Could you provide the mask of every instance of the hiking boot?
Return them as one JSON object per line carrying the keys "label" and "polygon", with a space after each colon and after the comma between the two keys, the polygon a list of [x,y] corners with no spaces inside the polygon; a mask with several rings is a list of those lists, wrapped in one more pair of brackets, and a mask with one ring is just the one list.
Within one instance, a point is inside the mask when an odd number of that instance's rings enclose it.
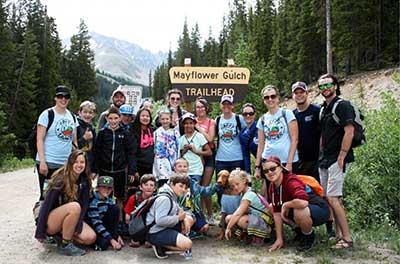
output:
{"label": "hiking boot", "polygon": [[71,242],[64,247],[60,247],[58,251],[58,252],[60,255],[71,256],[81,256],[85,254],[86,253],[85,250],[83,250],[77,247]]}
{"label": "hiking boot", "polygon": [[165,251],[163,247],[159,246],[155,246],[153,245],[152,247],[157,258],[159,259],[163,259],[168,258],[168,256]]}
{"label": "hiking boot", "polygon": [[299,246],[295,248],[297,249],[296,250],[304,252],[307,251],[311,250],[313,248],[315,241],[315,234],[313,231],[311,234],[307,235],[302,234],[302,238]]}

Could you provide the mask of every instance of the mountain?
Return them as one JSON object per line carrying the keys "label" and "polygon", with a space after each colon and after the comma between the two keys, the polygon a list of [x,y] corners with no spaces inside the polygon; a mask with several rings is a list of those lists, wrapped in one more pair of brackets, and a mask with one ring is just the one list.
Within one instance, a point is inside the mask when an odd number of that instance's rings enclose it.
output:
{"label": "mountain", "polygon": [[[133,43],[102,35],[94,32],[90,32],[91,38],[91,47],[95,54],[95,65],[96,69],[109,73],[115,76],[123,77],[136,83],[139,83],[148,86],[149,71],[154,69],[164,61],[167,59],[167,53],[157,52],[159,53],[153,53]],[[68,47],[70,43],[70,39],[63,40],[63,45]]]}

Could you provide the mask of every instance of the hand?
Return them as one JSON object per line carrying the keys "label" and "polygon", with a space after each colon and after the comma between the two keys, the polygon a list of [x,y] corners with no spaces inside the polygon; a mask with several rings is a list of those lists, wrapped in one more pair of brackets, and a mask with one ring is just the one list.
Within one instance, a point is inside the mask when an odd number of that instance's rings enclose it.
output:
{"label": "hand", "polygon": [[344,164],[344,162],[345,156],[339,155],[338,158],[337,163],[338,161],[338,167],[341,169],[339,170],[343,170]]}
{"label": "hand", "polygon": [[123,239],[122,240],[121,236],[118,236],[117,242],[118,240],[118,242],[121,246],[122,247],[125,245]]}
{"label": "hand", "polygon": [[278,250],[284,246],[283,240],[281,240],[277,239],[273,245],[272,244],[269,250],[269,252],[271,252],[277,250]]}
{"label": "hand", "polygon": [[179,221],[183,221],[185,218],[186,214],[184,210],[183,209],[179,209],[178,219]]}
{"label": "hand", "polygon": [[231,233],[231,229],[229,228],[228,227],[225,231],[225,236],[226,240],[229,240],[232,234]]}
{"label": "hand", "polygon": [[83,136],[84,139],[87,140],[91,139],[93,138],[93,134],[92,133],[89,129],[90,128],[87,128]]}
{"label": "hand", "polygon": [[91,176],[92,181],[94,181],[96,179],[97,175],[96,173],[92,173]]}
{"label": "hand", "polygon": [[123,247],[119,244],[119,242],[114,239],[113,238],[110,242],[110,243],[112,246],[114,250],[119,250]]}
{"label": "hand", "polygon": [[255,174],[254,175],[257,180],[260,180],[261,176],[260,169],[255,169]]}
{"label": "hand", "polygon": [[39,169],[39,173],[47,177],[48,172],[48,168],[46,162],[40,162]]}
{"label": "hand", "polygon": [[129,182],[132,183],[134,182],[135,178],[135,176],[133,175],[128,175]]}
{"label": "hand", "polygon": [[285,168],[289,171],[292,171],[292,163],[290,162],[291,163],[288,162],[285,167],[287,167]]}

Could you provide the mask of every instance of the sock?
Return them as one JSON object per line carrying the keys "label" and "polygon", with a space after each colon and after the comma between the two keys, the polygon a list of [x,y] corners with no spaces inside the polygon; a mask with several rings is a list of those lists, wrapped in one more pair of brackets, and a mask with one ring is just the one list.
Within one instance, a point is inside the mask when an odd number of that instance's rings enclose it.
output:
{"label": "sock", "polygon": [[62,239],[62,247],[64,247],[71,243],[72,240]]}
{"label": "sock", "polygon": [[333,222],[332,220],[328,220],[330,221],[326,222],[325,226],[326,224],[326,227],[327,233],[331,233],[333,230]]}

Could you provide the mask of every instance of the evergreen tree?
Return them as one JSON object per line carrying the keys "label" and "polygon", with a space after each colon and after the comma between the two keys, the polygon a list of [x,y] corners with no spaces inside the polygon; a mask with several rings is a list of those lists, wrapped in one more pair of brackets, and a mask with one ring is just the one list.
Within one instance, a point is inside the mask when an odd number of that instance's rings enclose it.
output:
{"label": "evergreen tree", "polygon": [[210,27],[209,34],[207,41],[206,39],[203,46],[202,55],[202,63],[201,65],[210,67],[213,66],[218,66],[218,44],[217,42],[212,35],[212,31]]}
{"label": "evergreen tree", "polygon": [[77,96],[80,100],[84,100],[89,98],[97,92],[95,79],[94,58],[94,53],[90,47],[90,36],[86,25],[82,19],[78,29],[78,33],[71,37],[71,44],[70,48],[67,52],[66,57],[66,63],[68,82],[75,91]]}
{"label": "evergreen tree", "polygon": [[194,27],[192,29],[190,40],[190,52],[191,62],[192,66],[201,66],[201,55],[200,38],[200,34],[198,24],[196,23]]}
{"label": "evergreen tree", "polygon": [[175,53],[175,61],[177,66],[183,66],[185,57],[186,58],[191,58],[191,51],[190,53],[191,44],[189,32],[187,22],[185,18],[182,35],[178,40],[178,47],[176,52]]}

